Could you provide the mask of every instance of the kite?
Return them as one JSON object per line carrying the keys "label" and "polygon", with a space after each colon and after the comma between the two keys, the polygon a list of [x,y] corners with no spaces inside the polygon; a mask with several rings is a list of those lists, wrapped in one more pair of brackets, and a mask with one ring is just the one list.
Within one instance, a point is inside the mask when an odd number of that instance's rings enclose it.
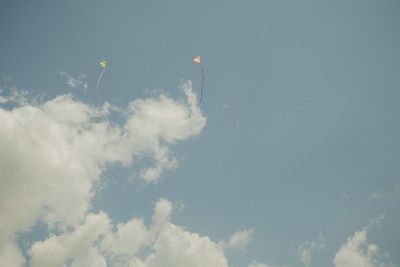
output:
{"label": "kite", "polygon": [[106,60],[101,60],[103,61],[100,61],[99,65],[102,69],[102,70],[97,80],[96,92],[97,96],[97,100],[99,103],[99,84],[103,75],[103,74],[105,71],[107,64],[108,64]]}
{"label": "kite", "polygon": [[205,79],[204,70],[201,64],[201,57],[202,56],[198,55],[194,57],[193,56],[193,60],[197,65],[198,63],[201,67],[201,72],[202,76],[201,80],[201,84],[200,99],[199,101],[200,105],[202,103],[204,87],[204,81]]}

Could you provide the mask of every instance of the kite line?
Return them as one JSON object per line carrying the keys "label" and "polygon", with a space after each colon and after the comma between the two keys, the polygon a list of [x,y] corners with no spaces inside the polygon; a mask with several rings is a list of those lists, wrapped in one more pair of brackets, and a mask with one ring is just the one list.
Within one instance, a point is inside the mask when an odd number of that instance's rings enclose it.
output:
{"label": "kite line", "polygon": [[200,101],[200,105],[202,102],[203,96],[204,86],[205,76],[203,67],[201,67],[202,78],[201,83],[201,90]]}
{"label": "kite line", "polygon": [[201,82],[200,97],[199,104],[201,104],[203,99],[204,88],[204,84],[205,78],[204,69],[202,65],[201,64],[201,57],[202,56],[198,55],[194,57],[193,56],[193,61],[201,66]]}
{"label": "kite line", "polygon": [[97,101],[99,104],[99,85],[104,72],[105,72],[106,66],[107,66],[107,62],[106,60],[102,60],[99,64],[99,65],[102,69],[102,70],[97,80],[96,93]]}

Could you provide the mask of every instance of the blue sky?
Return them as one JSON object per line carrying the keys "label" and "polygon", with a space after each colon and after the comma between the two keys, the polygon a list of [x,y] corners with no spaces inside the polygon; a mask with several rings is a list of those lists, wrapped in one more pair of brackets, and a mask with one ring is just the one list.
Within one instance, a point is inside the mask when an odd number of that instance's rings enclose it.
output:
{"label": "blue sky", "polygon": [[[35,121],[25,122],[27,115],[22,107],[33,106],[51,117],[54,110],[67,113],[51,122],[79,120],[67,107],[77,108],[77,114],[90,114],[90,128],[96,125],[96,81],[101,70],[98,65],[100,59],[108,59],[108,65],[100,85],[101,98],[120,110],[103,119],[116,131],[129,128],[136,141],[128,152],[105,150],[99,153],[116,153],[104,158],[88,155],[84,166],[96,161],[94,170],[83,170],[82,177],[91,176],[89,194],[82,198],[82,216],[104,212],[114,225],[141,217],[149,228],[157,212],[152,209],[164,200],[173,206],[170,222],[182,229],[208,237],[231,266],[399,266],[400,214],[400,74],[400,4],[396,1],[190,1],[1,1],[0,6],[0,63],[3,120],[21,126],[21,133],[32,131],[35,137]],[[11,235],[19,234],[26,265],[34,265],[34,250],[29,254],[30,245],[46,240],[51,232],[62,234],[65,230],[46,228],[50,221],[42,217],[46,206],[46,192],[41,192],[44,200],[36,206],[37,214],[28,219],[7,217],[6,209],[25,207],[9,204],[10,199],[3,197],[3,222],[5,226],[16,220],[28,220],[17,229],[9,230]],[[206,77],[204,101],[200,107],[193,107],[187,95],[199,94],[200,68],[191,61],[196,54],[201,54]],[[154,161],[164,165],[156,182],[146,182],[139,172]],[[25,143],[24,139],[4,129],[0,148],[14,150],[13,145]],[[160,136],[153,134],[160,146],[140,149],[148,136],[144,130],[157,125]],[[159,114],[159,108],[179,119],[148,121],[137,112]],[[14,192],[12,171],[0,175],[0,191]],[[156,160],[164,149],[177,162],[173,168]],[[250,231],[241,244],[228,246],[234,233]],[[78,228],[84,221],[69,221],[61,208],[57,221]],[[26,102],[16,101],[10,95],[24,91],[28,94]],[[129,116],[140,120],[140,126],[122,126]],[[15,242],[8,237],[0,240],[0,251]],[[178,87],[190,80],[194,87],[184,94]],[[119,158],[130,153],[138,157],[128,164]],[[366,253],[367,244],[377,244],[377,252]],[[1,167],[8,170],[11,165],[3,154]],[[18,169],[30,165],[16,156]],[[65,94],[72,94],[72,99],[53,100]],[[300,252],[309,253],[310,259],[301,259]],[[157,262],[148,261],[142,266],[157,266]],[[28,172],[19,179],[32,180]],[[68,78],[81,81],[70,86]],[[35,153],[34,145],[23,148]],[[39,104],[31,99],[40,94]],[[108,266],[116,266],[108,257]],[[136,99],[135,109],[128,109]],[[94,190],[99,183],[103,190]],[[225,266],[206,262],[210,266]]]}

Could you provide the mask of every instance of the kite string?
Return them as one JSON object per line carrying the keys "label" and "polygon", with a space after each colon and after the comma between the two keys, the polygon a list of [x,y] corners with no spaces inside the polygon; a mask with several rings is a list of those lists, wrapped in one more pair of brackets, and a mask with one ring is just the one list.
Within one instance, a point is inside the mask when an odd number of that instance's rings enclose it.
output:
{"label": "kite string", "polygon": [[201,67],[202,78],[201,81],[201,87],[200,100],[199,102],[201,105],[203,97],[204,85],[205,76],[203,67]]}
{"label": "kite string", "polygon": [[98,78],[97,82],[96,91],[97,102],[99,103],[99,84],[103,74],[105,70],[105,67],[104,67],[101,73]]}

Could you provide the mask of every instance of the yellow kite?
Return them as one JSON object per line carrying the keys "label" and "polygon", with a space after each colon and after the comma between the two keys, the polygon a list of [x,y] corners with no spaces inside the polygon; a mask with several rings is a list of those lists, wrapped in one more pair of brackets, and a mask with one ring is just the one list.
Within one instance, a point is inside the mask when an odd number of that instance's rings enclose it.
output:
{"label": "yellow kite", "polygon": [[107,61],[105,60],[103,60],[99,63],[100,67],[105,68],[107,64]]}
{"label": "yellow kite", "polygon": [[200,55],[196,55],[198,56],[193,57],[193,61],[198,64],[201,64],[201,56]]}
{"label": "yellow kite", "polygon": [[104,72],[108,63],[106,60],[102,60],[99,62],[99,66],[103,69],[102,70],[99,76],[97,81],[96,92],[97,98],[97,102],[99,102],[99,84],[102,78]]}

